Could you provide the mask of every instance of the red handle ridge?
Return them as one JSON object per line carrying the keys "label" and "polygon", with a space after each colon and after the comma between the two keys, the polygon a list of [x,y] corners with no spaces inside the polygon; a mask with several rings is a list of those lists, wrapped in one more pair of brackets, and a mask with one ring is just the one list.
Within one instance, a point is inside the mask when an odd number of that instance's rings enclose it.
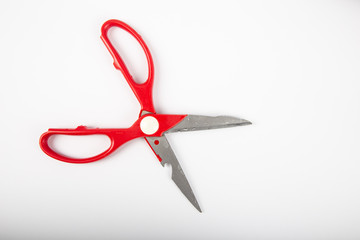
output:
{"label": "red handle ridge", "polygon": [[[121,21],[112,19],[105,22],[101,29],[101,38],[104,43],[112,56],[114,60],[114,64],[115,68],[120,70],[124,76],[138,100],[141,106],[141,111],[144,110],[149,112],[156,113],[153,104],[152,91],[154,76],[154,66],[151,54],[147,46],[139,34],[135,30],[125,23]],[[125,64],[123,60],[112,44],[107,35],[108,30],[113,27],[118,27],[124,30],[132,35],[139,43],[143,49],[145,53],[147,59],[148,67],[148,78],[144,83],[140,84],[136,83],[130,73]]]}

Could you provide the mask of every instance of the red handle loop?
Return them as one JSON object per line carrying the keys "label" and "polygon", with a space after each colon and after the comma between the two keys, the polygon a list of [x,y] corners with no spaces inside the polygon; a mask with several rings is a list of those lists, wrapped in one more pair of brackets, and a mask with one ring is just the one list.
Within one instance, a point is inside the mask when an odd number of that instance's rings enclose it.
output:
{"label": "red handle loop", "polygon": [[[80,126],[75,129],[49,129],[48,131],[41,135],[39,143],[41,148],[45,153],[51,157],[61,161],[72,163],[87,163],[99,160],[107,156],[117,149],[120,146],[126,142],[142,135],[136,127],[132,127],[127,129],[89,129],[84,126]],[[109,137],[111,141],[110,147],[103,152],[95,156],[87,158],[73,158],[62,155],[56,152],[49,147],[48,141],[51,136],[58,135],[92,135],[95,134],[100,134],[105,135]]]}
{"label": "red handle loop", "polygon": [[[120,70],[123,74],[125,78],[141,105],[141,109],[150,112],[155,113],[152,97],[152,91],[154,76],[154,66],[151,54],[147,46],[139,34],[127,24],[121,21],[112,19],[114,20],[109,20],[104,23],[101,29],[101,38],[114,59],[114,64],[115,68]],[[145,83],[139,84],[134,81],[125,64],[121,57],[112,44],[107,36],[108,30],[113,27],[118,27],[126,31],[132,35],[140,44],[144,51],[147,59],[148,67],[148,77]]]}
{"label": "red handle loop", "polygon": [[[147,136],[155,137],[155,136],[159,137],[163,135],[165,131],[166,131],[173,127],[184,119],[187,115],[167,115],[149,114],[141,117],[129,128],[121,129],[115,128],[99,129],[101,128],[90,129],[84,126],[80,126],[74,129],[49,129],[48,131],[41,135],[39,142],[41,148],[45,153],[51,157],[61,161],[72,163],[87,163],[99,160],[107,156],[113,152],[119,147],[123,144],[133,139],[140,137],[149,137]],[[56,152],[49,146],[48,141],[51,136],[58,135],[92,135],[95,134],[100,134],[105,135],[109,137],[111,141],[110,147],[103,152],[95,156],[87,158],[73,158],[62,155]],[[141,123],[143,119],[149,117],[156,118],[159,124],[158,128],[155,133],[150,134],[145,134],[141,128]]]}

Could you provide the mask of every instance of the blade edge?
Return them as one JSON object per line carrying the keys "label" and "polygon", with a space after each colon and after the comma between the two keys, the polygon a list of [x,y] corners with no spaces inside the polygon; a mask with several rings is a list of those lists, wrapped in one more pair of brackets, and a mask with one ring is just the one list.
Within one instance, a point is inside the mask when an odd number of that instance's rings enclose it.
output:
{"label": "blade edge", "polygon": [[200,212],[202,212],[200,207],[190,185],[183,171],[181,166],[166,137],[162,136],[160,137],[145,137],[149,145],[152,149],[159,159],[161,164],[163,167],[167,164],[170,164],[172,169],[172,179],[177,186],[184,195],[195,208]]}
{"label": "blade edge", "polygon": [[166,133],[180,132],[193,131],[206,130],[224,128],[249,125],[253,124],[249,121],[244,119],[227,116],[219,116],[211,117],[213,116],[193,115],[187,115],[184,119],[172,128],[166,131]]}

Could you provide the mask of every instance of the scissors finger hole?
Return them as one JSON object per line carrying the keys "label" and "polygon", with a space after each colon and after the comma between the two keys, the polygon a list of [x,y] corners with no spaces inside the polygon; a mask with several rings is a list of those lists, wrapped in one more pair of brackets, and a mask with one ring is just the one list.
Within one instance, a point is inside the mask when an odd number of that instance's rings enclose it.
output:
{"label": "scissors finger hole", "polygon": [[98,134],[89,135],[83,136],[76,136],[68,135],[59,134],[49,137],[48,144],[51,149],[61,155],[72,158],[76,159],[80,159],[92,157],[101,153],[105,151],[110,147],[111,143],[110,139],[106,135]]}
{"label": "scissors finger hole", "polygon": [[108,37],[113,40],[111,42],[116,50],[119,54],[123,60],[126,66],[133,78],[136,83],[140,84],[146,82],[148,75],[148,66],[145,53],[138,41],[130,34],[124,30],[119,28],[111,28],[108,33]]}

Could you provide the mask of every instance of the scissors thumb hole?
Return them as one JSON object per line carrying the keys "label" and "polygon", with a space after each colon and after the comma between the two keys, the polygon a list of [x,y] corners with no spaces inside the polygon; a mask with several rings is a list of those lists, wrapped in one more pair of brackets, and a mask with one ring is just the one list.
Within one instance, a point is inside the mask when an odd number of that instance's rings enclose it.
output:
{"label": "scissors thumb hole", "polygon": [[97,155],[109,149],[111,142],[110,138],[108,136],[101,134],[83,135],[79,136],[69,135],[57,134],[49,137],[48,142],[48,146],[54,151],[59,154],[70,158],[77,159],[82,159],[92,157]]}
{"label": "scissors thumb hole", "polygon": [[145,53],[138,41],[130,34],[124,30],[119,28],[111,28],[108,33],[108,37],[113,40],[111,42],[116,50],[119,54],[123,60],[135,83],[140,84],[144,83],[148,78],[148,65]]}

